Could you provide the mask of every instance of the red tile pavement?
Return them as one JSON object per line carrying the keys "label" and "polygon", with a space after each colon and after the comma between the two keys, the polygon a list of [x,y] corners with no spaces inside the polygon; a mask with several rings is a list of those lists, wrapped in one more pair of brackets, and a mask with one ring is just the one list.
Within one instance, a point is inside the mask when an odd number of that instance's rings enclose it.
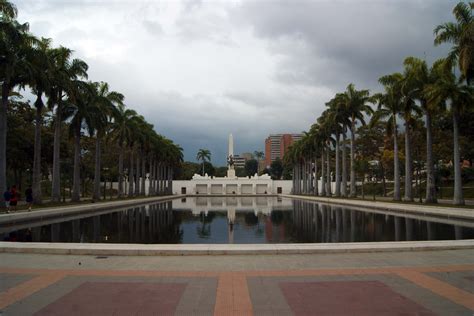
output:
{"label": "red tile pavement", "polygon": [[433,313],[422,306],[395,292],[389,286],[377,281],[326,281],[322,282],[284,282],[280,283],[280,287],[286,299],[288,304],[296,315],[379,315],[434,315]]}
{"label": "red tile pavement", "polygon": [[[253,313],[246,277],[252,277],[327,276],[369,275],[380,274],[395,274],[413,283],[455,303],[474,311],[474,295],[447,283],[430,277],[425,273],[440,272],[470,271],[474,270],[474,264],[461,265],[369,268],[311,269],[287,270],[252,270],[227,272],[219,271],[147,271],[135,270],[55,269],[36,269],[0,268],[0,273],[25,274],[34,274],[39,276],[20,284],[0,294],[0,309],[4,309],[11,305],[17,304],[34,293],[52,285],[66,276],[83,276],[118,277],[122,276],[147,277],[219,277],[214,311],[214,315],[247,315]],[[122,292],[118,292],[117,283],[108,290],[116,294],[116,298],[112,298],[106,289],[97,292],[96,296],[89,298],[93,301],[92,305],[103,309],[98,314],[107,314],[111,305],[115,308],[124,302],[129,306],[130,298],[136,298],[134,293],[127,292],[128,282],[122,285]],[[76,293],[77,289],[61,298],[40,312],[50,311],[52,314],[57,307],[61,315],[66,314],[60,309],[69,308],[67,314],[78,314],[77,310],[72,310],[71,306],[77,301],[77,297],[71,293]],[[146,283],[139,297],[148,297],[150,292],[157,293],[152,295],[153,299],[164,295],[168,298],[172,291],[162,288],[172,284],[154,283]],[[89,292],[97,291],[97,282],[81,295],[87,296]],[[170,299],[175,295],[176,305],[183,292],[175,289],[181,294],[172,294]],[[136,312],[142,313],[137,304],[132,302]],[[84,311],[80,310],[80,314],[94,314],[90,311]],[[154,306],[148,305],[150,310],[154,310]],[[173,306],[172,302],[167,302],[168,306]],[[161,306],[165,312],[169,308]],[[145,304],[156,304],[152,301]],[[389,289],[390,295],[395,293]],[[129,309],[122,309],[125,313]],[[184,286],[181,282],[178,286]],[[113,305],[109,302],[113,300]],[[170,313],[174,310],[170,308]],[[138,285],[143,283],[134,283]]]}
{"label": "red tile pavement", "polygon": [[112,282],[86,282],[75,289],[36,313],[35,315],[126,315],[173,315],[181,297],[187,284],[181,283]]}

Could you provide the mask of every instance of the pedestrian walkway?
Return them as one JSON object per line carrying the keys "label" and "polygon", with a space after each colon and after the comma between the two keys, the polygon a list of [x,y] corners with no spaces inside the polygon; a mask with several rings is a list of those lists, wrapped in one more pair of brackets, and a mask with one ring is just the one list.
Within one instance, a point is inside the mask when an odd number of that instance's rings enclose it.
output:
{"label": "pedestrian walkway", "polygon": [[4,315],[187,315],[306,315],[310,314],[335,315],[437,315],[472,315],[474,308],[474,249],[414,252],[330,254],[324,255],[291,255],[225,256],[166,257],[76,256],[20,254],[0,254],[0,309]]}

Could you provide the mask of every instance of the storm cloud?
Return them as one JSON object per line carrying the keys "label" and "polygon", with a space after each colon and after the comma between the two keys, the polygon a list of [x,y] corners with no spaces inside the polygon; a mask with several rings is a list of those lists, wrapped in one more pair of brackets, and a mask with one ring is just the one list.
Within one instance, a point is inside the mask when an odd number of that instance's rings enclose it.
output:
{"label": "storm cloud", "polygon": [[77,56],[90,64],[90,80],[110,82],[111,88],[124,94],[128,105],[143,114],[156,130],[183,146],[186,160],[194,160],[198,148],[210,148],[215,163],[224,165],[227,135],[233,133],[237,153],[264,149],[264,139],[269,133],[300,132],[308,128],[324,108],[325,102],[352,82],[358,87],[376,91],[381,88],[376,81],[382,75],[401,70],[403,59],[407,56],[421,57],[430,62],[445,55],[448,47],[433,47],[433,30],[436,25],[452,19],[451,11],[456,2],[447,0],[375,1],[302,1],[163,1],[13,0],[18,7],[20,21],[29,21],[34,35],[53,38],[54,44],[72,48]]}

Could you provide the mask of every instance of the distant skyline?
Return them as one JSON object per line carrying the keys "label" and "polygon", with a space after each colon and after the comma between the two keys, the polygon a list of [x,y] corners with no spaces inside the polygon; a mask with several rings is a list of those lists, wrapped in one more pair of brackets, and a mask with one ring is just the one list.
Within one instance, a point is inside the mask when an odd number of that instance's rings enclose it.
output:
{"label": "distant skyline", "polygon": [[433,47],[433,30],[436,25],[453,19],[450,11],[458,1],[443,0],[331,1],[202,1],[194,0],[184,1],[12,0],[19,8],[19,22],[29,22],[34,35],[52,38],[55,46],[63,45],[73,49],[76,57],[84,59],[89,65],[90,80],[108,82],[112,89],[125,94],[127,105],[143,114],[158,132],[173,140],[184,148],[185,160],[194,161],[198,148],[208,148],[212,153],[212,164],[225,165],[228,134],[234,134],[235,153],[264,151],[265,138],[271,133],[299,133],[306,129],[324,109],[325,102],[352,82],[360,89],[380,90],[377,80],[382,75],[401,70],[403,59],[408,56],[424,57],[429,62],[446,55],[447,47]]}

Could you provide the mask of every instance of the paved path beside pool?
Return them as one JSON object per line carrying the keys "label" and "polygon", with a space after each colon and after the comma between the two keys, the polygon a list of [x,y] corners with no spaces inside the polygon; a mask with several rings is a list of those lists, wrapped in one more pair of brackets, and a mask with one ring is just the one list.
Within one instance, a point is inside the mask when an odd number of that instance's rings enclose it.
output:
{"label": "paved path beside pool", "polygon": [[415,204],[399,203],[366,200],[348,199],[329,197],[308,196],[300,195],[288,195],[284,194],[280,196],[291,198],[339,205],[368,208],[373,209],[395,211],[402,213],[409,213],[423,215],[430,215],[442,217],[457,218],[461,219],[474,220],[474,209],[464,208],[460,208],[445,206],[439,206]]}
{"label": "paved path beside pool", "polygon": [[189,257],[171,256],[127,257],[21,254],[0,254],[0,314],[9,315],[231,315],[306,315],[310,314],[335,315],[471,315],[474,311],[474,249],[414,252],[366,253],[350,253],[314,255],[197,256]]}

